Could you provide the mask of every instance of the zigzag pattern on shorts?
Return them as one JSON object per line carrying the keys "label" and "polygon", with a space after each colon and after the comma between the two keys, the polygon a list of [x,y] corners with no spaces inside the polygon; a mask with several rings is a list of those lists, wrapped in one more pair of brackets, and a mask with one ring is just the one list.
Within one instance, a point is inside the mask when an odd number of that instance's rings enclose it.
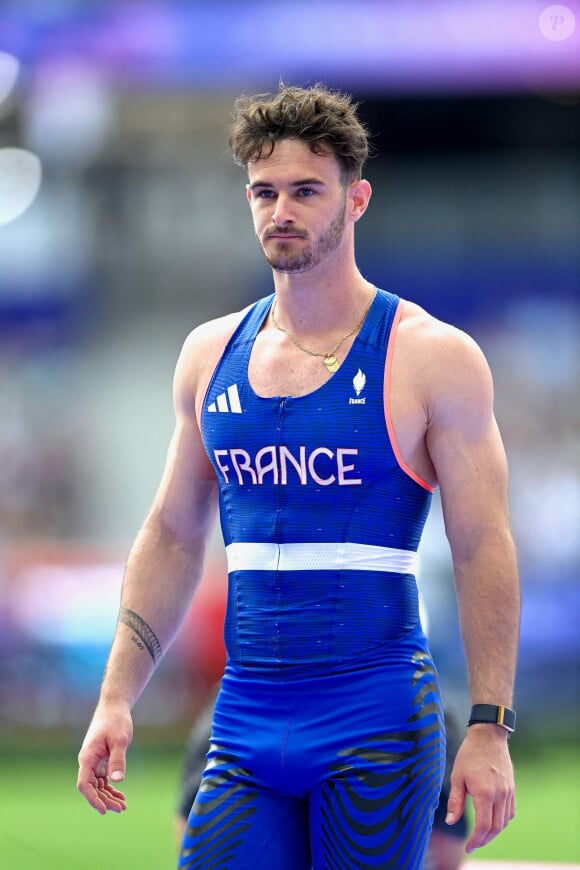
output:
{"label": "zigzag pattern on shorts", "polygon": [[[249,825],[247,820],[256,810],[254,802],[257,795],[256,790],[248,787],[247,782],[251,772],[239,765],[239,759],[214,744],[212,748],[212,759],[206,770],[211,770],[211,775],[204,777],[190,815],[184,838],[178,866],[187,870],[226,870]],[[216,786],[228,786],[215,795]]]}
{"label": "zigzag pattern on shorts", "polygon": [[413,681],[417,688],[416,705],[420,710],[409,719],[409,729],[377,735],[358,746],[342,751],[343,760],[331,765],[331,778],[323,788],[321,809],[322,823],[321,840],[324,870],[367,870],[372,867],[412,870],[422,867],[428,828],[438,800],[444,757],[440,736],[442,727],[440,706],[437,700],[436,679],[432,664],[421,654],[416,657],[417,668]]}

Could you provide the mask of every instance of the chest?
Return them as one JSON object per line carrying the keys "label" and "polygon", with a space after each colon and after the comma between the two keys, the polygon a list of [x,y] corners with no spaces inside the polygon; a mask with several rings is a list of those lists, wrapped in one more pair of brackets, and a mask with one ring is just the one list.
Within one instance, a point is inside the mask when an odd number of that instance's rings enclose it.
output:
{"label": "chest", "polygon": [[[269,330],[257,336],[248,361],[248,380],[254,392],[263,397],[285,396],[300,397],[316,391],[331,381],[338,372],[331,372],[325,364],[322,356],[314,356],[303,351],[285,337]],[[335,354],[340,369],[347,357],[353,342],[352,338]]]}

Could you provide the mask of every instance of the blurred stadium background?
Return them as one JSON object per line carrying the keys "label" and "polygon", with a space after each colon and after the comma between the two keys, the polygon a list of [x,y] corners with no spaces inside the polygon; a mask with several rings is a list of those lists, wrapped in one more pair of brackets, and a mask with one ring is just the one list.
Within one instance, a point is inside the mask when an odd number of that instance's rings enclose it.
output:
{"label": "blurred stadium background", "polygon": [[[519,551],[524,602],[516,702],[520,725],[512,746],[524,764],[551,745],[570,747],[577,782],[580,698],[580,3],[555,6],[530,0],[346,2],[132,2],[121,0],[5,0],[0,6],[0,753],[5,762],[33,749],[34,766],[60,752],[73,761],[93,706],[113,631],[124,558],[154,494],[172,427],[171,376],[181,344],[192,327],[268,293],[272,282],[255,243],[244,194],[245,174],[231,163],[225,135],[233,99],[241,92],[275,90],[279,80],[301,85],[320,80],[355,94],[378,149],[366,171],[376,195],[358,230],[358,259],[366,276],[474,334],[486,353],[495,376],[497,414],[510,460],[513,525]],[[217,530],[205,578],[180,636],[136,710],[137,746],[166,747],[176,766],[187,729],[223,665],[224,559]],[[440,666],[448,704],[464,717],[467,700],[448,552],[436,503],[424,542],[420,577],[433,649]],[[576,826],[563,859],[580,861],[578,787],[565,792]],[[53,865],[20,857],[8,869]]]}

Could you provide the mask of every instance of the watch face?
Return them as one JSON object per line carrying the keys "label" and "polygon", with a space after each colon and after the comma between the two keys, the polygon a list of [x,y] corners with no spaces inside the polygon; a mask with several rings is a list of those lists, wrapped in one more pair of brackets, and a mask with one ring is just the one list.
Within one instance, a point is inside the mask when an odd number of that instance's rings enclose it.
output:
{"label": "watch face", "polygon": [[497,724],[505,728],[510,731],[513,731],[515,726],[515,712],[502,706],[498,706],[497,711],[497,718],[496,720]]}

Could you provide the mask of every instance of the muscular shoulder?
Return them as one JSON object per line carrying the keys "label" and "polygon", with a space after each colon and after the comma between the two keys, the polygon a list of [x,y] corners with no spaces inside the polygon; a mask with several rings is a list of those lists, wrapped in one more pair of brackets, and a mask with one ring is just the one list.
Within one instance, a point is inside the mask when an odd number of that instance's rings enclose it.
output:
{"label": "muscular shoulder", "polygon": [[216,319],[203,323],[190,332],[185,341],[182,353],[193,371],[198,373],[209,367],[214,359],[214,366],[221,355],[229,339],[247,312],[248,308],[241,311],[231,313]]}
{"label": "muscular shoulder", "polygon": [[398,353],[405,367],[421,386],[421,394],[430,419],[437,415],[451,415],[473,411],[486,415],[490,413],[493,405],[493,384],[488,364],[482,351],[474,339],[465,332],[450,324],[437,319],[416,304],[404,301],[397,339]]}
{"label": "muscular shoulder", "polygon": [[176,367],[174,383],[174,393],[177,406],[181,406],[186,412],[195,413],[195,407],[202,399],[213,372],[231,336],[247,312],[248,308],[241,310],[201,324],[191,331],[184,342]]}

